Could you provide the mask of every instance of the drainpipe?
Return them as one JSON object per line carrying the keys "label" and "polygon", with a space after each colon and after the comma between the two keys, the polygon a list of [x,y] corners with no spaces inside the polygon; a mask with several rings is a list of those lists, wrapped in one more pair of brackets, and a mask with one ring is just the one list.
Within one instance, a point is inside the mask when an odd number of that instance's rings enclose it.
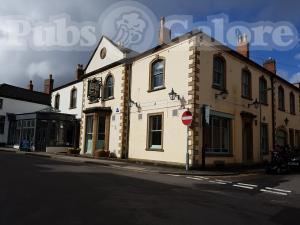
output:
{"label": "drainpipe", "polygon": [[273,136],[272,134],[272,139],[273,151],[275,148],[275,105],[274,90],[274,78],[275,77],[271,76],[271,85],[272,101],[272,130]]}
{"label": "drainpipe", "polygon": [[126,151],[124,157],[126,159],[128,159],[129,151],[129,143],[130,125],[130,108],[131,90],[131,78],[132,68],[132,64],[127,64],[126,67],[126,72],[128,76],[128,93],[127,106],[128,104],[127,111],[127,117],[128,115],[127,122],[127,126],[126,147]]}

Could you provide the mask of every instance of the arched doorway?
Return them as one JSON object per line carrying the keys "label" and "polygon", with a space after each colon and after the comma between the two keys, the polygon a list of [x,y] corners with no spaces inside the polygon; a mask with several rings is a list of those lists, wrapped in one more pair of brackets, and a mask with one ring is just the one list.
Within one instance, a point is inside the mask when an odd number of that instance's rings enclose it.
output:
{"label": "arched doorway", "polygon": [[284,146],[287,144],[287,132],[283,129],[278,129],[276,133],[276,144],[283,147]]}

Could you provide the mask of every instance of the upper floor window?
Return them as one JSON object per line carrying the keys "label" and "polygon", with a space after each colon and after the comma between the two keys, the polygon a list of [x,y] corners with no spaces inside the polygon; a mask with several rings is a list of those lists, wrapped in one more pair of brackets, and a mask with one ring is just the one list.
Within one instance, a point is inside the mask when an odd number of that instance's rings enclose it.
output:
{"label": "upper floor window", "polygon": [[284,89],[280,86],[278,89],[278,109],[282,111],[286,110],[285,109],[285,100]]}
{"label": "upper floor window", "polygon": [[242,69],[242,97],[251,99],[251,74],[249,70],[244,69],[243,71]]}
{"label": "upper floor window", "polygon": [[259,81],[259,99],[261,104],[267,104],[268,102],[267,87],[267,82],[265,78],[263,77],[261,77]]}
{"label": "upper floor window", "polygon": [[226,64],[224,58],[220,57],[221,56],[216,56],[215,58],[214,56],[213,67],[213,87],[224,90],[227,88],[225,88],[226,82]]}
{"label": "upper floor window", "polygon": [[60,107],[60,96],[58,93],[55,97],[55,99],[54,108],[58,110]]}
{"label": "upper floor window", "polygon": [[0,109],[4,108],[3,107],[3,99],[0,99]]}
{"label": "upper floor window", "polygon": [[150,86],[150,90],[154,90],[159,89],[164,87],[164,83],[165,69],[165,60],[163,59],[156,59],[151,65],[151,75]]}
{"label": "upper floor window", "polygon": [[70,108],[72,109],[77,107],[77,90],[78,89],[74,88],[71,90],[70,97]]}
{"label": "upper floor window", "polygon": [[295,106],[295,96],[292,91],[290,94],[290,112],[291,114],[295,114],[296,111]]}
{"label": "upper floor window", "polygon": [[104,87],[104,99],[110,99],[114,97],[114,79],[112,75],[108,75],[108,77],[106,79]]}

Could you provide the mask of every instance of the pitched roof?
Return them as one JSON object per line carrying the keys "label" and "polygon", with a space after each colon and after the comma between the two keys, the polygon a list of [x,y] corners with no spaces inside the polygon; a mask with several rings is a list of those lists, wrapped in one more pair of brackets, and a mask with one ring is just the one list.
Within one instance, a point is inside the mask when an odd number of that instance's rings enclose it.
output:
{"label": "pitched roof", "polygon": [[138,53],[131,49],[120,46],[107,37],[108,36],[103,35],[100,39],[97,45],[88,62],[84,70],[85,71],[86,71],[98,49],[101,43],[104,38],[110,43],[114,46],[120,51],[124,54],[128,54],[133,53],[138,54]]}
{"label": "pitched roof", "polygon": [[45,105],[51,105],[51,95],[46,94],[41,92],[32,91],[22,88],[6,84],[0,84],[0,97],[10,98],[13,99],[17,100],[30,102]]}

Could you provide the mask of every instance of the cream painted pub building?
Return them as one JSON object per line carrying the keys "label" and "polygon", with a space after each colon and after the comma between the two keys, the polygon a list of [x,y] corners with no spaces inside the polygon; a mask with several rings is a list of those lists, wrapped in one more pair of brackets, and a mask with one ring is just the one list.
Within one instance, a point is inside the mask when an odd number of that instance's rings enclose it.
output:
{"label": "cream painted pub building", "polygon": [[[294,148],[300,148],[300,91],[299,86],[289,83],[276,74],[276,61],[270,58],[261,66],[250,59],[249,44],[246,36],[239,37],[236,50],[229,49],[203,33],[198,31],[194,31],[172,40],[170,31],[165,27],[162,19],[160,33],[160,45],[146,52],[138,54],[115,44],[106,37],[102,38],[85,70],[83,77],[82,106],[82,112],[80,130],[80,146],[82,154],[94,154],[98,151],[103,150],[109,151],[118,157],[138,160],[182,165],[185,164],[187,147],[190,157],[190,164],[195,167],[201,166],[204,160],[208,165],[223,164],[246,164],[259,163],[270,158],[270,152],[277,145],[289,145]],[[181,121],[181,114],[187,110],[193,113],[193,122],[188,131]]]}

